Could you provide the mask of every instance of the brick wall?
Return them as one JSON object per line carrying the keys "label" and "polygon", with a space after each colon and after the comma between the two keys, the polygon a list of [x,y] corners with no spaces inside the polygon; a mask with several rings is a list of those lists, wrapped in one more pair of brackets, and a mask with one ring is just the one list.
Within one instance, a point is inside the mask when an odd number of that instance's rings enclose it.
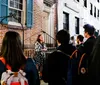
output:
{"label": "brick wall", "polygon": [[[42,33],[41,32],[41,28],[43,30],[47,30],[45,29],[45,25],[43,25],[45,21],[44,22],[45,18],[43,17],[47,17],[47,14],[44,14],[43,11],[43,0],[34,0],[34,6],[33,13],[34,11],[33,19],[34,17],[33,21],[34,19],[33,28],[29,29],[31,28],[24,30],[24,43],[26,46],[33,47],[34,46],[34,42],[36,41],[38,34]],[[9,30],[8,29],[7,25],[1,26],[0,24],[0,46],[5,33]],[[19,32],[19,33],[21,37],[22,40],[23,38],[23,31],[21,30],[16,30],[15,28],[15,31]],[[31,50],[30,48],[29,50]]]}
{"label": "brick wall", "polygon": [[[25,42],[27,44],[34,44],[35,40],[36,40],[37,36],[40,32],[42,28],[42,15],[43,17],[42,10],[43,5],[42,7],[43,3],[42,0],[34,0],[34,11],[33,9],[34,13],[33,17],[34,15],[33,19],[34,17],[33,21],[34,19],[33,28],[29,29],[30,30],[25,31],[25,36],[26,34],[25,39],[26,37]],[[30,34],[29,35],[29,33],[30,33]]]}

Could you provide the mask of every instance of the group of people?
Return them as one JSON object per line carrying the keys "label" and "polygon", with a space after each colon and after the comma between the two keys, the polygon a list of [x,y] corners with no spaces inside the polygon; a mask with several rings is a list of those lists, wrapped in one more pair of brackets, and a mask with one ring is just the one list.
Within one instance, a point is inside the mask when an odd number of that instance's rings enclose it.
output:
{"label": "group of people", "polygon": [[[77,36],[77,41],[78,45],[76,46],[72,46],[74,45],[70,44],[70,34],[65,30],[64,29],[57,32],[56,37],[57,47],[56,51],[52,52],[52,53],[45,57],[45,52],[46,50],[47,52],[47,48],[44,42],[42,35],[40,34],[37,39],[35,43],[35,54],[33,58],[26,58],[23,53],[21,41],[20,36],[17,32],[13,31],[7,31],[3,39],[0,55],[0,78],[2,77],[2,73],[9,69],[6,68],[9,67],[12,72],[17,72],[21,69],[22,70],[26,73],[25,77],[27,78],[28,82],[29,85],[40,85],[39,73],[37,72],[40,72],[40,75],[41,79],[42,79],[50,85],[91,85],[89,84],[99,85],[100,75],[100,66],[99,68],[100,62],[100,57],[99,59],[100,53],[100,36],[97,37],[97,39],[94,35],[95,30],[94,26],[90,25],[91,24],[87,24],[82,27],[84,28],[84,37],[80,35]],[[85,36],[86,39],[87,37],[87,39],[84,43],[83,40]],[[44,59],[45,58],[45,61]]]}
{"label": "group of people", "polygon": [[[99,57],[98,55],[100,54],[99,51],[99,43],[100,37],[96,38],[94,35],[95,30],[94,26],[93,26],[89,24],[86,24],[82,27],[84,28],[84,37],[80,35],[77,36],[77,41],[78,45],[74,46],[75,45],[70,44],[70,34],[65,30],[61,30],[57,33],[56,38],[58,46],[56,51],[55,51],[49,55],[44,63],[43,68],[43,72],[42,70],[43,75],[43,79],[44,81],[49,83],[49,85],[89,85],[94,83],[94,85],[100,85],[98,84],[99,80],[99,62],[100,62]],[[83,40],[85,36],[86,39],[87,37],[87,39],[84,43]]]}

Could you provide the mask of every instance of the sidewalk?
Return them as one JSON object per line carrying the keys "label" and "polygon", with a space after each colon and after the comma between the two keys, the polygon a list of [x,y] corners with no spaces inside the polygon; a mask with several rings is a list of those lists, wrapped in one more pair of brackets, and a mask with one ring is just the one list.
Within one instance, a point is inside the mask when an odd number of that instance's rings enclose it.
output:
{"label": "sidewalk", "polygon": [[39,85],[48,85],[48,83],[44,83],[42,79],[41,82],[41,84]]}

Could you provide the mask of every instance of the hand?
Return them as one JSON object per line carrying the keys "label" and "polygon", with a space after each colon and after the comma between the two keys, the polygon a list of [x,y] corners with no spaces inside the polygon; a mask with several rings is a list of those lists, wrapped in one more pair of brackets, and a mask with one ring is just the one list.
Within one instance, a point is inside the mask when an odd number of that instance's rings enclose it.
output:
{"label": "hand", "polygon": [[45,48],[43,49],[41,50],[43,51],[47,51],[47,49]]}

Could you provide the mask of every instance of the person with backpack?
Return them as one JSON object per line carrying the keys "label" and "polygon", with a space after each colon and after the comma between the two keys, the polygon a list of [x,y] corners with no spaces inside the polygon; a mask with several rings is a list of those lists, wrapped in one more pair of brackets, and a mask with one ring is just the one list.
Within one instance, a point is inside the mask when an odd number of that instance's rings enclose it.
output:
{"label": "person with backpack", "polygon": [[0,84],[3,85],[40,85],[39,77],[38,72],[36,68],[34,60],[33,60],[30,58],[25,58],[25,57],[22,50],[21,39],[19,33],[18,33],[14,31],[10,31],[6,32],[5,36],[4,36],[1,49],[0,58]]}
{"label": "person with backpack", "polygon": [[70,34],[65,30],[62,30],[58,31],[58,32],[56,36],[57,43],[58,45],[57,50],[47,56],[47,58],[44,63],[43,68],[42,74],[43,74],[42,78],[44,81],[49,83],[49,85],[73,85],[71,84],[72,82],[72,75],[70,67],[71,65],[70,60],[70,56],[75,49],[75,47],[71,44],[69,44],[70,36]]}
{"label": "person with backpack", "polygon": [[90,55],[92,51],[93,47],[95,43],[95,39],[96,40],[94,36],[95,29],[94,26],[93,26],[89,24],[86,24],[83,26],[84,30],[84,35],[86,39],[87,37],[87,39],[83,44],[83,45],[78,48],[78,51],[81,51],[78,53],[82,53],[81,54],[80,56],[77,56],[79,60],[78,63],[79,61],[78,68],[79,82],[79,85],[86,85],[87,81],[88,72],[88,68],[90,65],[92,57]]}

